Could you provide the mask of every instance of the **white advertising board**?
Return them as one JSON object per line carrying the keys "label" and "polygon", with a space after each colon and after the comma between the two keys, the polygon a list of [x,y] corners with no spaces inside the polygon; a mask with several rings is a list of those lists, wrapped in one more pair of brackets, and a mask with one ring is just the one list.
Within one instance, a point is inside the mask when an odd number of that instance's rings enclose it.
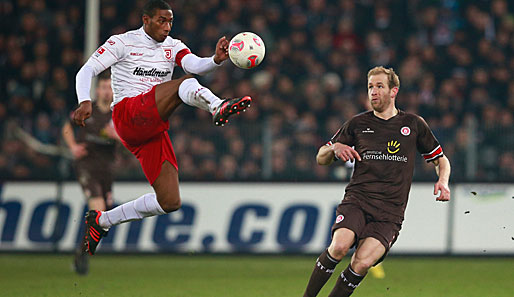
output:
{"label": "white advertising board", "polygon": [[[265,253],[295,252],[302,253],[318,253],[328,246],[330,239],[330,228],[335,219],[335,209],[343,196],[345,184],[301,183],[181,183],[182,208],[178,211],[164,216],[148,218],[114,227],[102,241],[99,251],[134,252],[201,252],[224,253],[236,252]],[[459,253],[481,253],[484,248],[503,253],[513,253],[513,243],[502,241],[500,237],[512,231],[512,201],[501,198],[502,203],[466,201],[466,190],[460,186],[452,187],[454,208],[450,203],[435,202],[432,184],[413,184],[411,191],[405,221],[398,240],[391,250],[392,254],[422,253],[426,254]],[[5,183],[0,198],[0,251],[72,251],[79,241],[84,218],[85,202],[78,183],[65,183],[62,188],[62,198],[58,211],[55,203],[58,191],[56,183]],[[118,204],[134,199],[153,190],[145,183],[114,183],[114,198]],[[494,233],[487,226],[500,224],[498,232]],[[467,208],[473,210],[469,214],[458,217]],[[480,213],[480,220],[474,218],[473,213]],[[484,216],[491,222],[484,227]],[[485,243],[476,238],[486,238]],[[505,194],[513,189],[505,188]],[[467,205],[463,203],[482,203]]]}
{"label": "white advertising board", "polygon": [[480,253],[484,254],[491,253],[502,254],[507,253],[514,254],[514,186],[506,184],[467,184],[459,186],[455,194],[458,199],[455,200],[454,223],[455,226],[452,238],[452,249],[457,253]]}

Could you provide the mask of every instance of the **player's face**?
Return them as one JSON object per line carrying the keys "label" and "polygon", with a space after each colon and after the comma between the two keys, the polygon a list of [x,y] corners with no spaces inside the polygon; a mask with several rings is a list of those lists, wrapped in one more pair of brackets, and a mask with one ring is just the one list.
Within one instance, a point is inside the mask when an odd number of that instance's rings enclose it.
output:
{"label": "player's face", "polygon": [[150,35],[153,39],[159,42],[163,42],[169,34],[171,30],[173,19],[173,14],[171,10],[162,10],[156,9],[153,18],[143,14],[143,22],[145,25],[145,29],[146,33]]}
{"label": "player's face", "polygon": [[99,80],[98,85],[96,90],[97,94],[97,100],[106,103],[110,104],[112,100],[113,96],[113,94],[111,86],[111,80],[109,79],[101,79],[103,80]]}
{"label": "player's face", "polygon": [[374,110],[378,112],[382,112],[389,108],[389,107],[394,106],[393,99],[396,93],[396,92],[389,88],[386,74],[380,73],[382,74],[372,75],[370,76],[368,82],[368,97],[370,101],[371,105]]}

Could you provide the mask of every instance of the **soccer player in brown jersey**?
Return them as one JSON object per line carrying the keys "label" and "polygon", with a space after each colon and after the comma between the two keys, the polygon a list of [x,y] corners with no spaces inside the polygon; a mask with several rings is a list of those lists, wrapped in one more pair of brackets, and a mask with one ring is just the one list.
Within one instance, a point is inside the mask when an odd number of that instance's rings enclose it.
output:
{"label": "soccer player in brown jersey", "polygon": [[355,166],[350,182],[346,188],[344,198],[337,208],[336,219],[332,228],[332,240],[330,245],[318,258],[303,297],[315,297],[332,274],[336,266],[352,247],[356,247],[350,262],[338,279],[329,297],[337,297],[350,296],[360,283],[370,268],[382,261],[397,238],[402,225],[413,175],[416,151],[420,153],[427,162],[432,162],[439,178],[434,187],[434,194],[437,201],[450,201],[450,191],[448,184],[451,169],[449,161],[444,154],[440,145],[423,118],[397,109],[395,103],[400,84],[399,78],[391,68],[379,67],[372,68],[368,73],[368,98],[371,104],[372,110],[355,116],[344,124],[326,145],[320,148],[316,157],[319,165],[330,165],[334,160],[355,161]]}
{"label": "soccer player in brown jersey", "polygon": [[[74,166],[77,178],[81,186],[89,208],[91,210],[97,210],[104,211],[112,208],[113,204],[112,196],[113,170],[114,157],[117,135],[112,124],[110,104],[112,103],[113,95],[111,87],[111,78],[107,75],[100,75],[97,83],[96,92],[96,99],[92,106],[92,110],[91,117],[86,127],[79,130],[75,137],[71,122],[66,122],[62,129],[62,135],[74,158]],[[76,251],[74,264],[76,272],[80,274],[87,274],[88,270],[88,258],[82,247],[84,243],[83,241]]]}

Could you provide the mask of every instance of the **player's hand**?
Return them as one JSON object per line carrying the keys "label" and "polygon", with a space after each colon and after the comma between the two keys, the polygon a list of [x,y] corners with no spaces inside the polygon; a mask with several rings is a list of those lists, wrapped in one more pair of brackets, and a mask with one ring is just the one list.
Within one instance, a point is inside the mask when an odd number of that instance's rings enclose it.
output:
{"label": "player's hand", "polygon": [[79,159],[86,156],[88,153],[85,144],[81,143],[77,144],[76,144],[70,147],[71,152],[74,158],[75,159]]}
{"label": "player's hand", "polygon": [[331,146],[335,156],[339,159],[343,161],[349,161],[349,160],[353,162],[355,159],[361,162],[361,158],[357,151],[355,150],[351,147],[347,145],[340,143],[336,143]]}
{"label": "player's hand", "polygon": [[226,38],[225,36],[224,36],[219,39],[217,43],[215,52],[214,61],[217,64],[219,64],[225,60],[229,58],[228,52],[228,48],[229,42]]}
{"label": "player's hand", "polygon": [[73,115],[74,124],[84,127],[85,125],[85,120],[89,118],[90,117],[92,112],[92,107],[91,102],[92,101],[88,100],[80,103],[79,107],[76,109]]}
{"label": "player's hand", "polygon": [[434,195],[437,195],[440,191],[440,195],[436,198],[436,201],[449,201],[450,199],[450,190],[447,183],[440,181],[438,181],[434,186]]}

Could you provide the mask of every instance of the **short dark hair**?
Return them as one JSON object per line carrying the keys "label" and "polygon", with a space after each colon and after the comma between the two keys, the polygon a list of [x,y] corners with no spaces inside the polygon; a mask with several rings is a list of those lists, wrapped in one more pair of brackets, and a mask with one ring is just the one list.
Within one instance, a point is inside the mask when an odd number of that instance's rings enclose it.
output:
{"label": "short dark hair", "polygon": [[153,17],[156,9],[161,10],[171,10],[171,6],[166,2],[162,0],[150,0],[144,5],[143,10],[143,15],[147,15],[151,17]]}

